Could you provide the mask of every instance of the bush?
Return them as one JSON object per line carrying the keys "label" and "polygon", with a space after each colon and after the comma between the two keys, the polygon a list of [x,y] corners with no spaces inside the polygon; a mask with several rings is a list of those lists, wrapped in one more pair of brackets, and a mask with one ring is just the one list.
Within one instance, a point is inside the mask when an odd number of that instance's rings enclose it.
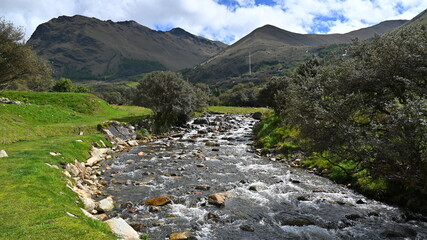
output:
{"label": "bush", "polygon": [[184,80],[180,74],[172,72],[153,72],[146,75],[144,79],[139,83],[134,101],[135,104],[144,107],[151,108],[155,114],[155,122],[154,131],[159,132],[163,132],[169,129],[171,126],[185,124],[200,105],[204,104],[197,97],[196,92],[191,84]]}
{"label": "bush", "polygon": [[[305,142],[304,149],[308,152],[327,152],[332,156],[337,167],[344,167],[352,171],[341,173],[335,171],[336,177],[346,181],[346,175],[353,175],[366,169],[366,175],[358,182],[367,185],[367,179],[374,179],[366,189],[388,186],[401,193],[405,192],[418,197],[427,196],[427,188],[425,184],[427,177],[427,103],[426,99],[427,91],[427,31],[425,25],[416,25],[364,42],[354,42],[349,49],[349,57],[325,61],[313,59],[302,65],[290,76],[288,86],[278,91],[276,98],[276,110],[286,122],[299,128],[301,137],[310,140]],[[360,167],[352,169],[347,167],[352,162]]]}

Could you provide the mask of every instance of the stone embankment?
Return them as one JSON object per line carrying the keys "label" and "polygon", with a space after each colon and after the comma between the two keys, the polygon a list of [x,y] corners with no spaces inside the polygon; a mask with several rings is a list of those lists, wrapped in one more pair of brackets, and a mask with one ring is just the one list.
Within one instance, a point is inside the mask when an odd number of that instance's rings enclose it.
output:
{"label": "stone embankment", "polygon": [[[86,216],[95,220],[104,221],[109,225],[113,233],[122,239],[130,240],[139,239],[139,234],[121,218],[115,218],[109,219],[108,213],[114,209],[114,202],[113,197],[109,196],[98,201],[94,200],[102,196],[102,187],[108,184],[108,182],[99,180],[104,170],[100,170],[104,160],[112,158],[113,154],[127,150],[131,147],[139,144],[136,140],[135,128],[129,125],[125,125],[118,122],[113,121],[111,122],[106,122],[100,125],[101,130],[106,134],[113,145],[110,149],[102,142],[91,149],[91,157],[84,162],[78,162],[76,159],[74,163],[68,163],[63,166],[63,174],[67,177],[68,187],[76,193],[77,193],[84,206],[81,210]],[[49,165],[51,167],[60,169],[57,166]],[[53,155],[57,155],[61,153],[50,153]]]}

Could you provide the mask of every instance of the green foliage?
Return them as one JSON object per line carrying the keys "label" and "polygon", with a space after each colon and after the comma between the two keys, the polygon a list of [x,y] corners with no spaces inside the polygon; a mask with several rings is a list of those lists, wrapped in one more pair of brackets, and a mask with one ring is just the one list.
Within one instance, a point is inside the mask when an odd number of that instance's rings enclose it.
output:
{"label": "green foliage", "polygon": [[155,114],[155,127],[154,131],[159,132],[163,132],[169,129],[171,126],[183,124],[188,120],[202,103],[197,97],[196,93],[193,86],[182,78],[181,74],[170,72],[153,72],[146,75],[137,87],[137,91],[134,103],[138,105],[152,109]]}
{"label": "green foliage", "polygon": [[298,140],[299,133],[298,129],[294,128],[287,124],[283,123],[279,116],[278,117],[275,113],[271,113],[266,116],[263,119],[259,124],[255,126],[254,131],[257,137],[258,143],[260,146],[266,149],[278,149],[286,153],[291,153],[299,149],[299,145]]}
{"label": "green foliage", "polygon": [[221,106],[210,106],[205,109],[205,112],[215,113],[226,114],[246,114],[258,112],[265,114],[271,113],[271,110],[266,108],[261,108],[243,107],[239,107]]}
{"label": "green foliage", "polygon": [[52,90],[56,92],[72,92],[73,84],[71,80],[67,78],[60,78],[57,82],[53,87]]}
{"label": "green foliage", "polygon": [[[350,181],[356,179],[358,184],[363,185],[362,189],[372,191],[375,187],[382,191],[387,187],[389,192],[396,191],[411,193],[402,198],[422,198],[427,196],[425,181],[427,177],[427,135],[426,106],[427,86],[427,30],[425,25],[416,25],[360,43],[356,41],[349,49],[347,57],[324,61],[313,59],[300,66],[288,79],[288,85],[278,91],[276,95],[276,110],[285,121],[300,130],[300,137],[305,139],[303,149],[308,153],[328,153],[327,160],[332,167],[330,176],[341,181]],[[356,175],[364,170],[366,175]],[[319,160],[320,166],[325,163]]]}
{"label": "green foliage", "polygon": [[51,68],[45,61],[37,57],[37,55],[27,46],[23,40],[24,36],[22,29],[14,27],[12,23],[6,21],[2,18],[0,18],[0,89],[4,89],[10,84],[18,80],[23,80],[39,78],[49,78],[51,74]]}
{"label": "green foliage", "polygon": [[72,84],[74,83],[70,80],[72,79],[65,78],[61,78],[53,85],[52,90],[55,92],[68,92],[85,93],[89,93],[90,91],[88,88],[82,85]]}
{"label": "green foliage", "polygon": [[224,105],[232,106],[253,107],[257,106],[257,98],[258,92],[253,82],[250,82],[246,84],[240,83],[236,85],[232,88],[223,93],[219,96],[221,104]]}

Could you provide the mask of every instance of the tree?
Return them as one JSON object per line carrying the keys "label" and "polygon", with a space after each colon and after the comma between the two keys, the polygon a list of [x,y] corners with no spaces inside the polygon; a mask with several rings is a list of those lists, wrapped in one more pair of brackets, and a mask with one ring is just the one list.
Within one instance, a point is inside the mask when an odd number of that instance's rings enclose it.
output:
{"label": "tree", "polygon": [[183,79],[182,75],[172,72],[159,72],[161,71],[147,74],[137,87],[136,96],[134,102],[137,105],[150,108],[155,112],[155,131],[162,132],[174,125],[178,125],[186,123],[201,103],[197,98],[192,85]]}
{"label": "tree", "polygon": [[72,92],[73,88],[73,84],[71,80],[67,78],[60,78],[54,86],[53,86],[52,90],[56,92]]}
{"label": "tree", "polygon": [[6,21],[2,18],[0,18],[0,89],[5,88],[13,81],[37,77],[40,78],[48,78],[51,74],[51,69],[45,61],[37,57],[35,53],[27,46],[23,40],[24,36],[23,31],[19,28],[14,27],[12,23]]}
{"label": "tree", "polygon": [[[343,162],[353,161],[358,166],[354,170],[368,175],[374,179],[383,179],[398,193],[406,192],[404,198],[413,197],[421,199],[427,197],[427,188],[425,184],[427,177],[427,67],[427,30],[425,25],[415,25],[363,42],[354,42],[349,49],[349,57],[322,62],[311,61],[299,67],[290,78],[288,87],[280,90],[276,99],[278,108],[276,109],[285,121],[298,128],[302,139],[306,139],[304,148],[310,153],[317,152],[327,152],[331,163],[341,167]],[[351,171],[347,174],[356,174]]]}

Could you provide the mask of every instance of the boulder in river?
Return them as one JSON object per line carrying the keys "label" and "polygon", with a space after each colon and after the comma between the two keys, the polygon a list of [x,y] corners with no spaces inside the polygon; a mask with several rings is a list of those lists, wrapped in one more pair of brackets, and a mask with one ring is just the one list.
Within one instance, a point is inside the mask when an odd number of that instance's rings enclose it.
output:
{"label": "boulder in river", "polygon": [[256,112],[252,114],[252,118],[256,119],[257,120],[261,120],[261,119],[263,115],[261,112]]}
{"label": "boulder in river", "polygon": [[222,192],[224,193],[217,193],[209,195],[208,198],[209,203],[220,207],[224,206],[226,198],[228,197],[228,193],[226,192]]}
{"label": "boulder in river", "polygon": [[204,124],[209,124],[209,120],[205,118],[196,118],[195,120],[194,118],[193,124],[201,125]]}
{"label": "boulder in river", "polygon": [[171,202],[172,200],[172,199],[166,196],[162,196],[157,198],[147,200],[143,202],[143,204],[157,206],[162,206],[167,204]]}
{"label": "boulder in river", "polygon": [[106,197],[108,198],[103,199],[100,201],[99,202],[97,210],[105,212],[110,211],[114,208],[114,202],[112,198],[110,197]]}
{"label": "boulder in river", "polygon": [[172,240],[185,240],[194,239],[193,237],[192,239],[189,232],[177,232],[175,233],[170,234],[169,239]]}
{"label": "boulder in river", "polygon": [[110,227],[113,233],[117,235],[119,237],[126,240],[137,240],[139,239],[139,235],[126,221],[121,218],[113,218],[111,219],[106,221],[106,222]]}

